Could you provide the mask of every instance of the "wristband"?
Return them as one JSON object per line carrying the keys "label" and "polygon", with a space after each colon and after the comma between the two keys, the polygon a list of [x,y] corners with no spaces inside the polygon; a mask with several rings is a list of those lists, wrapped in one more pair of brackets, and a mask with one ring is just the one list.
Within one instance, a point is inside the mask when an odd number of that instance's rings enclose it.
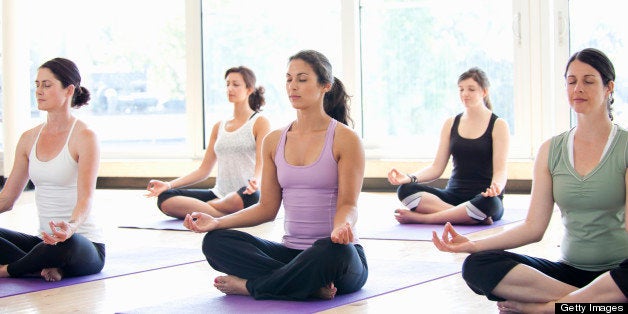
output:
{"label": "wristband", "polygon": [[168,189],[172,189],[172,184],[170,182],[166,182]]}
{"label": "wristband", "polygon": [[406,175],[410,178],[411,182],[412,183],[416,183],[418,182],[418,178],[414,175],[412,174],[408,174]]}

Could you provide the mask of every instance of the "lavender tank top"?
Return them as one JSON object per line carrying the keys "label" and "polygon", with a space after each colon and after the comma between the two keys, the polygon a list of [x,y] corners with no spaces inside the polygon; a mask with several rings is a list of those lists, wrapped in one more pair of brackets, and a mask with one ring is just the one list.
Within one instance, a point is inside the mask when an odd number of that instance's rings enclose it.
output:
{"label": "lavender tank top", "polygon": [[275,158],[278,180],[282,190],[283,204],[285,212],[283,244],[287,247],[301,250],[309,248],[316,240],[330,236],[333,226],[338,194],[338,166],[332,151],[333,142],[337,121],[332,119],[327,129],[325,143],[319,157],[314,163],[304,166],[296,166],[288,164],[284,156],[286,137],[290,126],[286,127],[282,132],[280,141],[277,147]]}

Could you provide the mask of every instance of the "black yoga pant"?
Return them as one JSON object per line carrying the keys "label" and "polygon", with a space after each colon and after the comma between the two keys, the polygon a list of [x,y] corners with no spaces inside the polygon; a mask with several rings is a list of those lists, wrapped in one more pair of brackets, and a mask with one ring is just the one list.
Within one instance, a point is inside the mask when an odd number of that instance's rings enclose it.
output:
{"label": "black yoga pant", "polygon": [[255,237],[247,233],[235,230],[216,230],[205,234],[202,248],[208,262],[215,270],[242,278],[247,280],[246,287],[250,294],[256,299],[306,300],[321,288],[333,282],[338,295],[355,292],[362,288],[368,278],[368,266],[362,246],[358,244],[345,245],[333,243],[329,237],[319,239],[309,248],[305,250],[290,249],[279,243]]}
{"label": "black yoga pant", "polygon": [[[190,197],[205,202],[215,199],[220,198],[211,191],[212,190],[206,189],[170,189],[165,191],[158,196],[157,202],[157,206],[161,209],[161,204],[166,200],[170,198],[175,196],[179,196]],[[258,190],[251,194],[244,194],[247,187],[242,187],[236,192],[240,197],[243,201],[244,207],[242,208],[246,208],[259,202],[260,194],[259,190]]]}
{"label": "black yoga pant", "polygon": [[610,270],[610,274],[614,281],[627,299],[628,297],[628,258],[621,263],[619,267]]}
{"label": "black yoga pant", "polygon": [[100,272],[104,266],[105,258],[105,244],[92,242],[80,234],[74,234],[67,240],[54,245],[45,244],[41,238],[35,236],[0,228],[0,265],[8,265],[7,270],[11,277],[19,277],[37,274],[44,268],[59,268],[64,277],[82,276]]}
{"label": "black yoga pant", "polygon": [[[484,295],[490,300],[497,301],[503,301],[504,299],[498,296],[492,294],[492,292],[498,284],[512,268],[519,264],[524,264],[536,269],[545,274],[555,279],[579,288],[583,287],[608,270],[598,271],[588,271],[579,269],[561,262],[554,262],[546,259],[533,257],[501,250],[491,250],[471,254],[464,260],[462,271],[462,275],[468,286],[477,294]],[[628,264],[625,260],[620,267],[611,270],[611,275],[615,281],[625,294],[628,289],[626,286],[628,269]]]}
{"label": "black yoga pant", "polygon": [[[416,183],[409,183],[398,186],[397,195],[400,201],[406,204],[419,197],[421,193],[426,192],[434,195],[447,203],[455,206],[468,201],[485,215],[492,218],[493,222],[501,219],[504,211],[502,199],[503,199],[503,194],[496,197],[485,197],[475,191],[470,191],[459,189],[445,189],[435,188],[427,185]],[[408,208],[413,211],[417,208],[416,207]]]}

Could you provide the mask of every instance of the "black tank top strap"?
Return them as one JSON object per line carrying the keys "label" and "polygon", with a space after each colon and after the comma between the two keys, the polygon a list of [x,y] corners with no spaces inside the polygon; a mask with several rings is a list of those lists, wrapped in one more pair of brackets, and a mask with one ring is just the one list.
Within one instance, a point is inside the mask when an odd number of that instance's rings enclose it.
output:
{"label": "black tank top strap", "polygon": [[458,132],[458,128],[462,113],[459,114],[455,116],[451,129],[450,136],[459,136]]}
{"label": "black tank top strap", "polygon": [[493,113],[492,112],[491,117],[489,123],[484,135],[482,136],[491,136],[494,126],[495,122],[498,118],[498,116]]}

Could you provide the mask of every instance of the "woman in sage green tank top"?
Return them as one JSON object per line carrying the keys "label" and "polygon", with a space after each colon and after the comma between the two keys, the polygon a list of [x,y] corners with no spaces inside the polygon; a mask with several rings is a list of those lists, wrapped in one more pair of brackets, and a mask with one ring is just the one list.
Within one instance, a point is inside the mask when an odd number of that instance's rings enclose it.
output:
{"label": "woman in sage green tank top", "polygon": [[[433,242],[443,252],[470,252],[463,265],[462,274],[471,290],[497,302],[501,312],[553,313],[556,303],[624,303],[628,301],[628,233],[626,205],[628,154],[628,132],[613,122],[612,110],[615,75],[614,67],[606,55],[597,49],[588,48],[574,54],[568,61],[565,73],[565,85],[569,103],[578,120],[575,127],[543,143],[535,161],[531,202],[526,220],[519,225],[486,238],[472,241],[457,233],[451,225],[447,225],[441,237],[434,233]],[[552,216],[554,204],[558,205],[566,232],[560,247],[562,255],[558,262],[505,251],[541,240]]]}

